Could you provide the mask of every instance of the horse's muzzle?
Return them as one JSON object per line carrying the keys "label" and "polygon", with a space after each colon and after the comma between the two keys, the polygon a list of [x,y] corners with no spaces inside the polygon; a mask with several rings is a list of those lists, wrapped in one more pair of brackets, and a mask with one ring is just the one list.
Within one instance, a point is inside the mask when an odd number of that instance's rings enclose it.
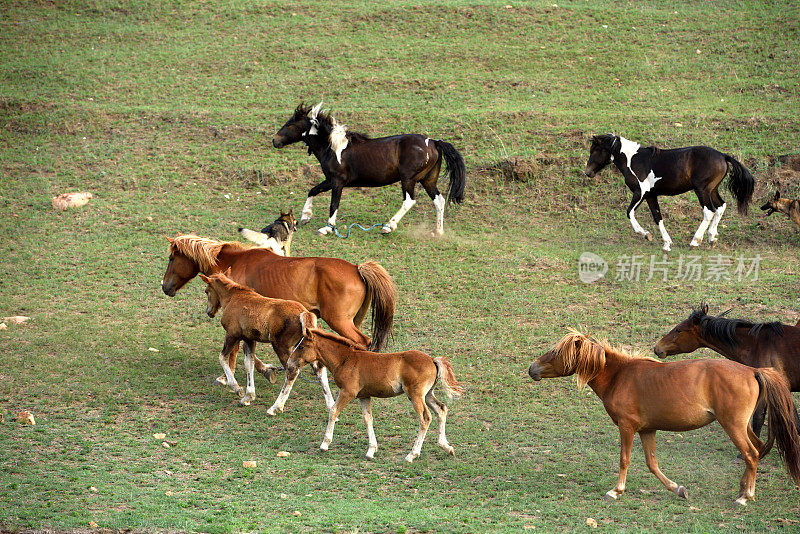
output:
{"label": "horse's muzzle", "polygon": [[273,146],[276,148],[280,148],[283,146],[283,142],[276,137],[273,137],[272,142]]}
{"label": "horse's muzzle", "polygon": [[165,283],[162,283],[162,290],[167,296],[174,297],[177,291],[176,290],[171,284],[169,285]]}
{"label": "horse's muzzle", "polygon": [[588,167],[584,170],[584,173],[587,177],[591,178],[595,176],[596,172]]}
{"label": "horse's muzzle", "polygon": [[655,354],[659,359],[663,359],[667,356],[666,351],[657,344],[653,348],[653,350]]}
{"label": "horse's muzzle", "polygon": [[537,382],[541,380],[541,367],[535,362],[531,364],[528,370],[528,374],[533,380]]}

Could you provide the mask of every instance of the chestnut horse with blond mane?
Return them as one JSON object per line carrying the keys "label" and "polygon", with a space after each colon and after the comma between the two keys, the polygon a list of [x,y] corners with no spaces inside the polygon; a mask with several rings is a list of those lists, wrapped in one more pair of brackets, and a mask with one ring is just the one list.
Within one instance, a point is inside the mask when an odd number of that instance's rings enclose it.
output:
{"label": "chestnut horse with blond mane", "polygon": [[[193,235],[181,235],[169,239],[169,260],[162,284],[163,293],[172,296],[200,272],[207,276],[231,269],[230,279],[251,288],[263,296],[296,301],[322,319],[334,330],[350,340],[378,351],[382,348],[391,330],[397,293],[394,283],[386,270],[376,262],[368,261],[357,266],[342,259],[319,257],[283,257],[267,249],[249,246],[238,242],[222,242]],[[371,304],[372,308],[372,340],[363,334],[359,329]],[[255,357],[256,370],[268,376],[269,368]],[[235,369],[237,348],[230,353],[230,368]],[[223,376],[217,380],[223,385],[227,382]]]}
{"label": "chestnut horse with blond mane", "polygon": [[580,387],[587,384],[600,398],[607,412],[619,429],[621,438],[620,471],[617,485],[606,494],[607,498],[616,499],[624,492],[634,433],[639,432],[648,468],[669,490],[684,498],[689,497],[685,488],[668,479],[659,469],[655,454],[656,446],[655,436],[657,430],[684,431],[697,429],[717,420],[740,452],[746,467],[740,482],[740,491],[736,503],[746,505],[748,500],[753,500],[757,465],[763,445],[749,426],[749,421],[759,401],[764,399],[767,405],[771,428],[789,474],[796,484],[800,483],[800,443],[794,418],[794,402],[783,377],[772,368],[755,369],[729,360],[686,360],[666,363],[649,358],[635,357],[609,345],[606,341],[597,342],[571,329],[554,347],[532,363],[528,371],[533,380],[576,375]]}
{"label": "chestnut horse with blond mane", "polygon": [[328,425],[320,449],[327,452],[333,437],[334,425],[342,409],[354,398],[359,398],[364,420],[368,430],[369,447],[365,458],[372,459],[378,447],[373,427],[371,401],[372,397],[387,398],[407,394],[419,418],[419,431],[411,451],[405,458],[410,463],[419,456],[431,419],[431,410],[438,418],[438,445],[453,456],[455,451],[446,438],[445,429],[448,407],[434,396],[434,387],[440,379],[446,395],[451,398],[461,396],[465,390],[456,379],[451,363],[444,357],[434,358],[420,351],[415,350],[393,353],[378,354],[367,350],[338,335],[308,326],[307,333],[294,350],[287,364],[287,387],[291,389],[290,377],[296,376],[298,368],[306,363],[320,362],[329,370],[340,390],[336,401],[329,411]]}

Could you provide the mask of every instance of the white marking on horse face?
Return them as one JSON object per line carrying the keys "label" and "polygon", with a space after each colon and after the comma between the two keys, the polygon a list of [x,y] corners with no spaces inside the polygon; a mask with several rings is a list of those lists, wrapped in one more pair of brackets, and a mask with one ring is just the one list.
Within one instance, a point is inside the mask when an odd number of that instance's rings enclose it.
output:
{"label": "white marking on horse face", "polygon": [[332,148],[336,156],[338,162],[341,164],[341,153],[348,147],[348,140],[346,136],[346,126],[342,124],[336,123],[334,120],[334,127],[329,137]]}
{"label": "white marking on horse face", "polygon": [[632,169],[631,164],[632,158],[638,151],[641,145],[633,141],[631,141],[620,136],[619,138],[621,147],[620,152],[626,156],[627,160],[627,165],[632,173],[636,178],[636,175]]}
{"label": "white marking on horse face", "polygon": [[426,148],[428,145],[429,147],[429,143],[431,140],[430,138],[426,138],[425,141]]}
{"label": "white marking on horse face", "polygon": [[317,135],[318,131],[317,126],[316,119],[315,119],[307,133],[307,135]]}

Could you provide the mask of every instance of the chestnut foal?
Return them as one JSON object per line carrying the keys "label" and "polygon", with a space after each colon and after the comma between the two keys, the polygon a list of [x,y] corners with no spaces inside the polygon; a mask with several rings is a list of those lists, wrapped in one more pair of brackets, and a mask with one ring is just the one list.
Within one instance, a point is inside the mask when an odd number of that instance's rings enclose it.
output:
{"label": "chestnut foal", "polygon": [[607,412],[619,428],[621,441],[620,470],[617,486],[606,493],[607,498],[616,499],[624,492],[634,433],[639,433],[649,469],[669,490],[687,499],[687,489],[668,479],[659,469],[655,454],[656,447],[655,436],[657,430],[686,431],[706,426],[716,419],[739,450],[746,465],[736,503],[746,505],[748,500],[753,500],[757,465],[762,444],[749,427],[749,421],[758,402],[765,398],[778,449],[784,459],[788,473],[797,485],[800,480],[800,444],[793,415],[794,403],[783,376],[771,368],[756,369],[728,360],[687,360],[665,363],[650,358],[634,357],[603,342],[597,342],[572,329],[556,346],[532,363],[528,372],[535,381],[548,378],[576,375],[580,386],[587,384],[600,397]]}
{"label": "chestnut foal", "polygon": [[410,463],[420,455],[422,445],[432,418],[428,408],[436,414],[438,421],[438,445],[453,456],[455,449],[448,443],[445,433],[447,406],[435,397],[433,390],[437,380],[441,379],[444,391],[450,398],[462,396],[464,389],[456,379],[450,361],[444,357],[433,358],[425,353],[414,350],[394,353],[378,354],[336,334],[326,332],[309,326],[308,333],[295,349],[287,365],[287,375],[296,374],[296,369],[306,363],[320,362],[330,370],[340,391],[336,401],[329,412],[328,424],[320,450],[327,451],[333,438],[334,426],[340,412],[354,397],[359,399],[369,438],[369,447],[366,454],[366,459],[372,459],[378,447],[374,432],[371,405],[372,397],[386,398],[406,394],[411,401],[419,417],[420,428],[412,449],[405,459]]}
{"label": "chestnut foal", "polygon": [[[264,297],[251,289],[236,283],[222,272],[207,276],[201,273],[200,277],[207,285],[206,292],[208,299],[206,313],[213,318],[221,307],[223,311],[220,323],[227,332],[219,359],[229,387],[241,395],[240,403],[247,406],[255,399],[254,376],[254,354],[256,342],[269,342],[285,368],[293,347],[307,334],[307,328],[316,325],[316,316],[296,301]],[[247,387],[244,393],[236,381],[232,370],[229,365],[229,353],[237,347],[240,341],[244,341],[245,362],[244,366],[247,374]],[[315,362],[313,368],[322,386],[327,409],[333,405],[333,399],[329,388],[326,369]],[[267,412],[273,416],[276,410],[282,411],[287,398],[279,396],[275,403]]]}

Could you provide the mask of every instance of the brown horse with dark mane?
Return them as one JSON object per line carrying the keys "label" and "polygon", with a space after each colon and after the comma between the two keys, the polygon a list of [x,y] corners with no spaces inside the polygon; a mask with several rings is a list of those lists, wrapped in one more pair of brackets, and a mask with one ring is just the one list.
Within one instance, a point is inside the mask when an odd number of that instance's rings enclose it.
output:
{"label": "brown horse with dark mane", "polygon": [[[724,313],[717,316],[708,316],[708,306],[703,304],[659,340],[654,347],[655,354],[660,358],[677,354],[691,353],[700,348],[710,348],[729,359],[754,368],[772,367],[784,376],[792,392],[800,391],[800,328],[778,322],[756,323],[744,320],[726,318]],[[753,415],[753,430],[759,437],[764,421],[766,408],[762,403]],[[795,412],[796,423],[800,426],[800,420]]]}
{"label": "brown horse with dark mane", "polygon": [[761,398],[766,401],[772,430],[789,474],[796,484],[800,483],[800,440],[793,415],[794,402],[782,375],[771,368],[754,369],[728,360],[688,360],[664,363],[651,358],[635,357],[602,341],[597,342],[572,329],[556,346],[532,363],[528,371],[533,380],[576,375],[580,386],[586,384],[600,397],[607,412],[619,429],[621,444],[619,479],[617,485],[606,493],[607,498],[616,499],[624,492],[634,434],[639,432],[648,468],[669,490],[684,498],[688,497],[686,488],[670,480],[660,471],[656,457],[656,430],[687,431],[705,426],[717,420],[740,452],[745,463],[737,504],[744,505],[754,498],[754,489],[759,453],[764,446],[749,426],[749,420]]}
{"label": "brown horse with dark mane", "polygon": [[[240,404],[249,405],[256,398],[253,373],[256,342],[270,343],[284,368],[293,348],[307,333],[307,325],[316,326],[316,316],[295,301],[264,297],[251,289],[236,283],[228,277],[227,272],[214,274],[207,277],[201,273],[200,277],[207,285],[207,315],[213,318],[222,307],[221,324],[227,333],[219,358],[226,380],[226,385],[241,395]],[[245,362],[244,366],[247,374],[247,384],[245,392],[237,383],[228,362],[230,353],[240,342],[244,342]],[[311,364],[321,384],[327,410],[334,404],[329,387],[326,369],[316,362]],[[279,405],[278,399],[268,411],[273,416],[277,408],[282,412],[286,399],[282,398]]]}
{"label": "brown horse with dark mane", "polygon": [[327,451],[333,438],[334,426],[340,412],[354,397],[359,399],[364,420],[368,431],[369,447],[365,458],[372,459],[378,447],[373,427],[371,401],[372,397],[385,398],[406,394],[412,403],[420,423],[419,431],[411,452],[405,457],[406,461],[411,462],[420,455],[422,445],[432,418],[430,412],[434,412],[438,419],[438,445],[453,456],[454,450],[446,438],[445,427],[448,410],[446,405],[434,396],[434,387],[439,379],[448,398],[461,396],[464,390],[456,379],[452,366],[446,357],[434,358],[422,352],[414,350],[394,353],[379,354],[368,351],[340,336],[310,327],[308,333],[295,349],[287,365],[287,384],[290,376],[295,376],[300,365],[317,361],[329,369],[340,391],[335,403],[330,410],[326,432],[320,450]]}
{"label": "brown horse with dark mane", "polygon": [[[236,242],[222,242],[193,235],[182,235],[169,239],[169,260],[162,284],[163,293],[172,296],[200,272],[208,276],[231,268],[231,279],[254,290],[264,296],[296,301],[325,321],[334,330],[350,340],[378,351],[382,348],[391,330],[397,293],[393,281],[385,269],[376,262],[368,261],[357,266],[341,259],[318,257],[282,257],[267,249],[249,246]],[[358,330],[372,304],[372,341]],[[256,370],[267,375],[270,369],[256,358]],[[232,350],[230,358],[230,368],[234,370],[237,350]]]}

